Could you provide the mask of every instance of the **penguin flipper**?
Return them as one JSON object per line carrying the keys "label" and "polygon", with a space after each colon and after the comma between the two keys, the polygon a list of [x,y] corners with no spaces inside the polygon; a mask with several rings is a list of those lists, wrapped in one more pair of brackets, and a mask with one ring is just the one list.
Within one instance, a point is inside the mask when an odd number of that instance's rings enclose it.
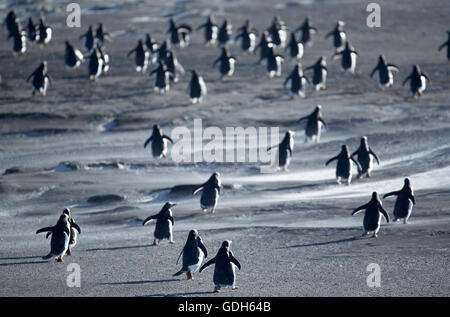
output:
{"label": "penguin flipper", "polygon": [[146,140],[146,141],[144,145],[144,148],[146,148],[146,146],[147,146],[149,142],[151,142],[153,136],[152,136],[150,137]]}
{"label": "penguin flipper", "polygon": [[[183,254],[184,250],[184,248],[180,253],[177,259],[176,265],[178,265],[179,259],[180,259],[182,254]],[[173,276],[176,276],[180,274],[182,273],[179,273],[183,271],[181,269],[180,272],[174,274],[178,274]]]}
{"label": "penguin flipper", "polygon": [[352,212],[352,216],[356,214],[364,209],[366,209],[368,205],[369,204],[364,204],[366,205],[363,205],[357,208]]}
{"label": "penguin flipper", "polygon": [[376,160],[378,164],[379,166],[380,164],[380,162],[378,156],[371,150],[373,149],[369,149],[369,153],[373,155]]}
{"label": "penguin flipper", "polygon": [[168,136],[166,135],[164,135],[161,137],[166,139],[173,144],[174,143],[172,139]]}
{"label": "penguin flipper", "polygon": [[439,48],[438,51],[440,51],[445,47],[449,45],[449,42],[447,42],[443,43]]}
{"label": "penguin flipper", "polygon": [[48,238],[48,237],[54,232],[50,231],[48,233],[47,231],[46,238],[47,240]]}
{"label": "penguin flipper", "polygon": [[79,233],[81,234],[81,229],[76,223],[72,221],[71,224],[71,226],[75,228],[78,232]]}
{"label": "penguin flipper", "polygon": [[400,193],[400,191],[392,191],[394,192],[390,192],[384,195],[383,198],[383,199],[388,197],[390,196],[394,196],[392,195],[398,196]]}
{"label": "penguin flipper", "polygon": [[350,157],[350,158],[356,165],[359,170],[362,170],[362,168],[360,164],[360,163],[351,156]]}
{"label": "penguin flipper", "polygon": [[389,222],[389,216],[385,209],[381,206],[381,205],[380,203],[379,210],[383,215],[387,222],[388,224]]}
{"label": "penguin flipper", "polygon": [[411,75],[410,75],[406,78],[405,79],[402,84],[403,87],[411,78]]}
{"label": "penguin flipper", "polygon": [[328,129],[328,127],[325,121],[321,118],[319,118],[319,120],[324,126],[327,131]]}
{"label": "penguin flipper", "polygon": [[241,270],[241,266],[239,262],[233,255],[231,251],[230,252],[230,261],[236,265],[239,269],[240,270]]}
{"label": "penguin flipper", "polygon": [[201,238],[199,238],[198,241],[198,246],[202,251],[204,254],[204,255],[206,259],[208,252],[207,254],[207,250],[206,248],[202,242]]}
{"label": "penguin flipper", "polygon": [[214,258],[205,263],[200,269],[199,272],[201,272],[210,265],[215,263],[216,261],[216,257],[214,257]]}
{"label": "penguin flipper", "polygon": [[193,191],[192,195],[194,195],[198,193],[199,191],[203,190],[203,186],[205,185],[202,185],[198,187]]}
{"label": "penguin flipper", "polygon": [[414,195],[410,194],[408,198],[413,202],[413,205],[417,204],[416,203]]}
{"label": "penguin flipper", "polygon": [[173,226],[174,224],[174,218],[171,216],[168,217],[168,218],[172,223]]}
{"label": "penguin flipper", "polygon": [[372,78],[377,70],[378,70],[378,66],[376,66],[372,71],[370,74],[371,79]]}
{"label": "penguin flipper", "polygon": [[150,216],[144,220],[142,224],[143,226],[149,222],[150,220],[155,219],[156,219],[158,215],[152,215],[154,216]]}
{"label": "penguin flipper", "polygon": [[50,227],[45,227],[40,229],[36,231],[36,234],[44,232],[53,232],[55,228],[54,226]]}
{"label": "penguin flipper", "polygon": [[172,275],[174,276],[178,276],[185,272],[182,268],[181,270],[177,272],[174,274]]}
{"label": "penguin flipper", "polygon": [[328,160],[325,165],[327,166],[328,164],[334,160],[338,159],[339,155],[336,156]]}

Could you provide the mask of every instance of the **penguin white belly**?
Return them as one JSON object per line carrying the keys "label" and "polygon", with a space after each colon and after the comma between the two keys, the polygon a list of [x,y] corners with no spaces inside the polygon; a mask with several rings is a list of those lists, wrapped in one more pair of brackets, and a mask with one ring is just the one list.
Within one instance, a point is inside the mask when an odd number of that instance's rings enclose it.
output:
{"label": "penguin white belly", "polygon": [[255,48],[256,44],[256,36],[252,33],[250,34],[249,35],[250,41],[250,45],[248,49],[249,52],[253,52]]}
{"label": "penguin white belly", "polygon": [[422,74],[420,77],[421,80],[421,84],[419,88],[418,86],[418,92],[421,93],[426,89],[426,79]]}
{"label": "penguin white belly", "polygon": [[199,256],[198,263],[191,265],[188,266],[188,270],[192,271],[194,273],[198,271],[201,266],[202,263],[204,259],[204,254],[199,248]]}
{"label": "penguin white belly", "polygon": [[230,69],[228,73],[227,74],[228,76],[232,76],[234,72],[235,68],[235,61],[232,57],[229,61],[229,65]]}
{"label": "penguin white belly", "polygon": [[301,59],[302,58],[304,54],[304,51],[303,44],[301,43],[296,44],[298,45],[298,52],[296,57],[297,59]]}
{"label": "penguin white belly", "polygon": [[353,73],[355,72],[356,64],[356,59],[357,55],[354,53],[350,53],[351,63],[350,68],[350,72]]}
{"label": "penguin white belly", "polygon": [[46,31],[46,36],[44,42],[46,44],[48,44],[50,41],[52,37],[52,30],[51,28],[47,28]]}
{"label": "penguin white belly", "polygon": [[282,58],[281,58],[277,56],[276,59],[276,63],[277,67],[276,74],[277,76],[281,76],[281,72],[282,70],[281,66],[282,62]]}

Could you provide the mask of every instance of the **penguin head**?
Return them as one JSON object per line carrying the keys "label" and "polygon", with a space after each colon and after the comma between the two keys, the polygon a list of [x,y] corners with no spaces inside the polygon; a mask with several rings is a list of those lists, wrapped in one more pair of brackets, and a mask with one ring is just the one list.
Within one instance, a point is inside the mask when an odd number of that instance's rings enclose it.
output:
{"label": "penguin head", "polygon": [[154,124],[153,129],[153,134],[156,134],[154,133],[161,135],[162,135],[162,131],[159,125],[160,124]]}
{"label": "penguin head", "polygon": [[209,15],[208,18],[208,22],[210,23],[214,23],[215,20],[213,15]]}
{"label": "penguin head", "polygon": [[228,252],[232,242],[231,240],[227,240],[223,241],[222,246],[221,244],[221,249]]}
{"label": "penguin head", "polygon": [[409,178],[405,178],[404,181],[404,185],[408,187],[410,187],[410,179]]}
{"label": "penguin head", "polygon": [[372,200],[376,200],[379,201],[379,197],[377,192],[373,192],[372,195]]}
{"label": "penguin head", "polygon": [[69,216],[70,217],[71,216],[70,213],[70,209],[69,208],[65,208],[63,211],[63,214],[65,214]]}
{"label": "penguin head", "polygon": [[340,19],[337,23],[337,24],[338,27],[342,27],[346,24],[342,21]]}
{"label": "penguin head", "polygon": [[384,64],[386,64],[386,60],[384,55],[380,55],[379,58],[379,63]]}
{"label": "penguin head", "polygon": [[364,136],[362,137],[360,142],[361,146],[367,146],[367,136]]}
{"label": "penguin head", "polygon": [[69,41],[67,40],[65,40],[65,43],[66,47],[69,47],[70,45]]}
{"label": "penguin head", "polygon": [[345,48],[347,50],[351,50],[352,49],[352,45],[351,45],[350,41],[346,41]]}
{"label": "penguin head", "polygon": [[168,209],[172,208],[172,207],[177,205],[177,203],[174,203],[170,201],[169,201],[165,203],[164,208],[164,209]]}
{"label": "penguin head", "polygon": [[189,238],[193,239],[191,238],[197,238],[198,236],[198,231],[196,229],[192,229],[192,231],[191,229],[188,236],[188,240]]}
{"label": "penguin head", "polygon": [[214,183],[218,183],[220,180],[220,173],[218,172],[214,172],[210,178]]}
{"label": "penguin head", "polygon": [[345,154],[349,155],[349,151],[348,146],[344,144],[344,145],[341,146],[341,149],[342,153],[347,153]]}
{"label": "penguin head", "polygon": [[413,67],[413,74],[419,75],[421,73],[420,68],[418,64],[415,64]]}
{"label": "penguin head", "polygon": [[315,115],[319,115],[321,111],[322,107],[321,105],[317,105],[314,111],[314,112]]}
{"label": "penguin head", "polygon": [[294,136],[295,135],[295,131],[289,130],[286,132],[286,137],[290,138]]}
{"label": "penguin head", "polygon": [[192,74],[193,78],[198,78],[198,74],[197,74],[196,70],[192,69],[193,70],[190,70]]}

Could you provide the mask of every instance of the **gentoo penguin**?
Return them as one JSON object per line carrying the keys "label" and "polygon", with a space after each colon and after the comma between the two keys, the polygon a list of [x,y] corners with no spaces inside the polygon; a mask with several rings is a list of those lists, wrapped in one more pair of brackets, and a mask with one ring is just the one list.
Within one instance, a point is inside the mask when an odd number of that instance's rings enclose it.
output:
{"label": "gentoo penguin", "polygon": [[343,26],[345,25],[343,21],[338,21],[333,31],[329,32],[325,37],[326,39],[332,36],[333,38],[333,46],[336,52],[337,52],[343,49],[347,38],[346,32],[343,30]]}
{"label": "gentoo penguin", "polygon": [[226,76],[230,77],[233,75],[235,68],[235,64],[237,60],[236,57],[235,57],[231,55],[226,47],[222,47],[222,52],[220,57],[214,61],[213,66],[214,67],[219,63],[220,63],[219,68],[221,75],[220,79],[223,80]]}
{"label": "gentoo penguin", "polygon": [[77,49],[73,47],[74,46],[68,42],[70,41],[65,41],[65,46],[66,44],[65,51],[65,56],[64,58],[66,67],[70,68],[71,69],[77,69],[84,61],[84,57],[82,53]]}
{"label": "gentoo penguin", "polygon": [[412,73],[404,80],[403,85],[404,86],[409,80],[410,82],[410,89],[413,95],[414,99],[420,97],[426,88],[426,81],[430,81],[430,80],[427,74],[421,71],[419,65],[415,64],[413,67]]}
{"label": "gentoo penguin", "polygon": [[12,37],[14,34],[16,29],[17,19],[15,12],[12,10],[8,12],[8,13],[4,20],[4,26],[6,30],[8,38]]}
{"label": "gentoo penguin", "polygon": [[96,81],[102,73],[103,67],[103,60],[101,56],[101,54],[98,48],[94,48],[89,58],[89,62],[88,66],[89,70],[89,79],[92,81]]}
{"label": "gentoo penguin", "polygon": [[352,73],[353,74],[355,73],[356,63],[356,57],[360,55],[354,49],[349,41],[347,41],[343,50],[336,52],[332,57],[337,58],[340,54],[341,56],[341,65],[343,69],[343,71]]}
{"label": "gentoo penguin", "polygon": [[51,40],[52,36],[52,28],[46,25],[43,20],[44,19],[40,18],[39,27],[38,26],[39,34],[39,38],[38,42],[41,46],[42,47],[46,46]]}
{"label": "gentoo penguin", "polygon": [[447,58],[449,65],[450,63],[450,31],[446,32],[448,33],[448,37],[447,41],[442,44],[439,48],[439,52],[440,51],[445,47],[447,46]]}
{"label": "gentoo penguin", "polygon": [[314,71],[313,72],[312,82],[314,86],[316,91],[318,91],[322,89],[326,89],[326,83],[327,75],[328,71],[326,63],[326,58],[325,56],[321,56],[314,65],[305,68],[305,72],[311,69]]}
{"label": "gentoo penguin", "polygon": [[36,25],[34,23],[31,17],[30,17],[28,21],[27,30],[27,35],[30,42],[38,42],[40,37],[39,32],[39,27]]}
{"label": "gentoo penguin", "polygon": [[150,77],[151,76],[155,73],[154,90],[155,91],[161,93],[159,94],[164,94],[164,93],[169,91],[170,89],[170,79],[171,73],[167,70],[167,66],[165,65],[164,61],[160,61],[158,67],[150,73]]}
{"label": "gentoo penguin", "polygon": [[168,50],[168,42],[166,41],[164,41],[158,48],[156,55],[156,62],[158,63],[163,62],[165,63],[166,58]]}
{"label": "gentoo penguin", "polygon": [[321,116],[321,112],[322,106],[318,105],[315,109],[310,115],[306,116],[303,117],[298,120],[299,123],[304,120],[307,120],[307,122],[305,130],[305,143],[306,143],[310,140],[312,141],[314,138],[316,143],[319,143],[320,139],[321,131],[322,127],[326,127],[324,128],[327,129],[327,125],[326,123]]}
{"label": "gentoo penguin", "polygon": [[189,35],[192,31],[192,27],[186,24],[176,25],[173,19],[169,19],[169,28],[167,32],[167,38],[169,43],[173,45],[176,45],[182,48],[188,46],[189,44]]}
{"label": "gentoo penguin", "polygon": [[228,240],[223,242],[221,247],[218,251],[215,257],[207,262],[200,268],[200,273],[211,264],[215,264],[213,279],[214,285],[214,292],[219,292],[222,286],[231,286],[232,289],[236,289],[239,287],[235,285],[236,280],[235,267],[236,266],[241,270],[241,266],[239,262],[233,255],[230,249],[231,241]]}
{"label": "gentoo penguin", "polygon": [[336,156],[328,160],[325,165],[327,165],[334,160],[337,160],[336,175],[337,184],[341,184],[341,181],[346,181],[348,186],[350,185],[352,176],[352,160],[356,164],[359,169],[361,169],[358,162],[351,156],[347,145],[342,145],[340,153]]}
{"label": "gentoo penguin", "polygon": [[148,33],[147,32],[146,37],[145,44],[147,48],[148,52],[149,50],[151,54],[151,58],[150,60],[152,64],[155,64],[157,61],[157,54],[159,46],[159,43],[155,41],[153,41],[150,34]]}
{"label": "gentoo penguin", "polygon": [[379,165],[380,163],[379,159],[369,146],[367,140],[367,136],[362,136],[359,148],[350,156],[358,155],[357,160],[359,162],[360,168],[358,171],[359,173],[358,177],[361,178],[365,177],[369,178],[371,177],[371,173],[373,166],[373,156]]}
{"label": "gentoo penguin", "polygon": [[218,32],[218,36],[217,39],[219,43],[222,47],[227,45],[231,38],[232,34],[232,24],[226,19],[225,19]]}
{"label": "gentoo penguin", "polygon": [[413,207],[416,203],[415,201],[414,192],[410,182],[409,178],[404,178],[404,185],[401,190],[388,193],[383,196],[383,199],[392,196],[397,196],[395,204],[393,213],[394,217],[393,221],[396,222],[401,219],[403,219],[405,224],[407,224],[412,211]]}
{"label": "gentoo penguin", "polygon": [[[282,141],[278,146],[277,144],[278,150],[278,163],[277,170],[282,169],[286,172],[290,162],[290,161],[292,157],[294,146],[294,137],[295,132],[291,131],[287,131]],[[271,146],[266,150],[269,151],[275,146]]]}
{"label": "gentoo penguin", "polygon": [[398,71],[399,69],[396,65],[387,63],[385,58],[382,54],[379,57],[378,63],[374,69],[372,71],[370,75],[372,78],[376,71],[378,71],[378,84],[381,90],[385,87],[392,87],[393,85],[393,76],[392,71]]}
{"label": "gentoo penguin", "polygon": [[200,199],[200,203],[202,211],[207,212],[209,209],[213,214],[216,207],[219,199],[221,188],[221,184],[220,173],[214,172],[208,181],[199,186],[193,191],[193,195],[197,194],[199,191],[203,191]]}
{"label": "gentoo penguin", "polygon": [[207,88],[205,83],[202,77],[198,75],[196,71],[195,70],[191,70],[192,75],[188,87],[190,99],[191,103],[195,104],[202,101],[203,97],[207,95]]}
{"label": "gentoo penguin", "polygon": [[97,40],[94,34],[93,30],[92,25],[90,25],[86,33],[80,36],[80,39],[84,38],[84,42],[83,44],[85,51],[90,52],[96,47],[96,44]]}
{"label": "gentoo penguin", "polygon": [[299,61],[303,56],[304,52],[304,48],[303,43],[299,42],[297,39],[295,32],[292,32],[290,42],[289,41],[288,47],[290,55],[291,58],[297,60],[295,61]]}
{"label": "gentoo penguin", "polygon": [[282,69],[282,63],[284,62],[284,58],[281,54],[276,54],[274,50],[274,45],[270,43],[269,45],[269,49],[268,54],[266,58],[266,63],[267,71],[269,78],[278,77],[282,76],[281,75]]}
{"label": "gentoo penguin", "polygon": [[260,52],[260,58],[258,63],[260,63],[267,58],[271,49],[269,44],[271,44],[269,36],[267,31],[266,31],[262,34],[260,42],[258,44],[255,48],[255,49],[259,48]]}
{"label": "gentoo penguin", "polygon": [[32,80],[32,95],[34,96],[37,90],[40,94],[44,96],[46,95],[47,88],[50,83],[51,86],[52,82],[50,77],[47,73],[47,62],[43,61],[35,71],[26,79],[27,83],[31,78]]}
{"label": "gentoo penguin", "polygon": [[217,41],[218,32],[219,28],[215,21],[213,16],[210,15],[205,23],[201,25],[196,29],[199,30],[203,28],[204,28],[205,45],[208,46],[212,46],[216,45]]}
{"label": "gentoo penguin", "polygon": [[[81,233],[81,229],[80,228],[75,222],[71,215],[70,210],[71,209],[67,208],[63,210],[63,214],[65,214],[68,216],[68,220],[70,225],[70,234],[68,248],[66,254],[71,257],[71,251],[73,247],[77,244],[77,235]],[[53,233],[52,231],[48,231],[46,237],[47,238]]]}
{"label": "gentoo penguin", "polygon": [[56,256],[56,262],[63,262],[63,258],[66,253],[68,249],[70,238],[70,227],[69,216],[66,214],[62,214],[59,219],[55,226],[42,228],[36,231],[36,234],[43,232],[47,232],[51,231],[52,233],[51,241],[50,243],[51,249],[49,254],[43,257],[43,259],[48,259],[52,257],[52,256]]}
{"label": "gentoo penguin", "polygon": [[292,99],[297,95],[302,97],[303,99],[305,96],[305,87],[307,82],[310,83],[309,79],[305,76],[303,75],[303,71],[301,65],[302,64],[296,64],[294,68],[290,75],[287,77],[283,85],[285,88],[287,84],[288,86],[289,84],[289,92]]}
{"label": "gentoo penguin", "polygon": [[284,21],[278,18],[280,17],[275,16],[272,22],[272,24],[267,30],[269,34],[271,41],[277,48],[281,49],[285,47],[287,38],[287,28]]}
{"label": "gentoo penguin", "polygon": [[101,58],[103,62],[102,69],[102,74],[105,74],[109,71],[110,67],[110,60],[109,55],[106,51],[104,47],[105,46],[100,45],[100,43],[97,43],[97,48],[99,52]]}
{"label": "gentoo penguin", "polygon": [[365,213],[363,221],[363,232],[362,236],[364,236],[372,233],[372,237],[376,238],[380,227],[381,217],[381,213],[389,224],[389,217],[387,213],[382,206],[382,203],[378,196],[377,192],[373,192],[371,200],[368,203],[357,208],[352,212],[352,216],[365,209]]}
{"label": "gentoo penguin", "polygon": [[105,31],[102,23],[99,23],[97,28],[95,36],[101,45],[103,45],[105,41],[111,41],[111,38],[110,33]]}
{"label": "gentoo penguin", "polygon": [[153,219],[156,219],[156,222],[154,234],[154,240],[153,245],[158,245],[159,241],[163,239],[168,239],[170,244],[174,244],[173,237],[172,229],[174,224],[174,217],[173,219],[171,208],[178,204],[170,202],[166,202],[158,214],[150,216],[143,221],[143,226]]}
{"label": "gentoo penguin", "polygon": [[145,44],[141,41],[143,40],[138,40],[138,44],[134,49],[129,52],[127,56],[129,56],[134,53],[135,55],[135,59],[136,71],[144,73],[147,69],[150,55],[150,53],[144,45]]}
{"label": "gentoo penguin", "polygon": [[240,32],[235,38],[235,41],[241,39],[241,47],[244,53],[245,54],[249,54],[250,56],[254,52],[256,44],[256,35],[257,35],[256,31],[252,26],[249,20],[246,20],[245,25],[239,28],[237,31]]}
{"label": "gentoo penguin", "polygon": [[13,32],[9,37],[9,38],[13,37],[13,53],[15,56],[19,55],[23,55],[26,51],[27,48],[26,44],[27,38],[26,31],[21,29],[21,27],[19,23],[15,23],[14,28],[15,28]]}
{"label": "gentoo penguin", "polygon": [[310,21],[310,17],[306,17],[306,18],[303,24],[294,31],[298,32],[300,31],[300,42],[301,42],[305,45],[312,46],[313,43],[312,38],[313,34],[317,33],[319,31],[314,27],[312,26]]}
{"label": "gentoo penguin", "polygon": [[177,260],[177,265],[182,254],[182,268],[176,273],[172,276],[178,276],[185,272],[188,280],[194,280],[193,273],[197,272],[201,265],[203,261],[203,259],[207,257],[207,250],[203,243],[201,238],[198,233],[199,232],[195,229],[189,232],[187,240]]}
{"label": "gentoo penguin", "polygon": [[168,50],[166,56],[165,63],[166,61],[167,70],[171,73],[170,78],[171,82],[176,83],[179,81],[179,76],[185,74],[185,70],[181,64],[178,60],[174,51],[172,50]]}
{"label": "gentoo penguin", "polygon": [[152,142],[151,148],[153,157],[158,158],[166,157],[167,151],[167,140],[173,144],[173,140],[168,136],[164,134],[162,130],[158,124],[155,124],[153,127],[152,135],[148,138],[144,144],[145,149],[148,144],[148,143]]}

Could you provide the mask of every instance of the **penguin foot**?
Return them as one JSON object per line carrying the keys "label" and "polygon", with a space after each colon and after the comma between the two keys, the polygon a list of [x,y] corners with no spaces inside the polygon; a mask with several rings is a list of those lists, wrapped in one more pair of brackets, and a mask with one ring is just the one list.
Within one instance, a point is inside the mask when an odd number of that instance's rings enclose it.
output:
{"label": "penguin foot", "polygon": [[56,262],[64,262],[62,258],[62,257],[59,256],[55,258]]}
{"label": "penguin foot", "polygon": [[194,278],[191,271],[188,271],[187,274],[187,280],[193,280]]}
{"label": "penguin foot", "polygon": [[239,286],[236,286],[232,287],[232,291],[233,290],[239,289]]}
{"label": "penguin foot", "polygon": [[176,242],[174,241],[169,241],[169,244],[176,244]]}
{"label": "penguin foot", "polygon": [[70,250],[69,249],[66,253],[67,256],[71,256],[72,255]]}
{"label": "penguin foot", "polygon": [[377,238],[378,236],[375,232],[372,236],[372,238]]}

